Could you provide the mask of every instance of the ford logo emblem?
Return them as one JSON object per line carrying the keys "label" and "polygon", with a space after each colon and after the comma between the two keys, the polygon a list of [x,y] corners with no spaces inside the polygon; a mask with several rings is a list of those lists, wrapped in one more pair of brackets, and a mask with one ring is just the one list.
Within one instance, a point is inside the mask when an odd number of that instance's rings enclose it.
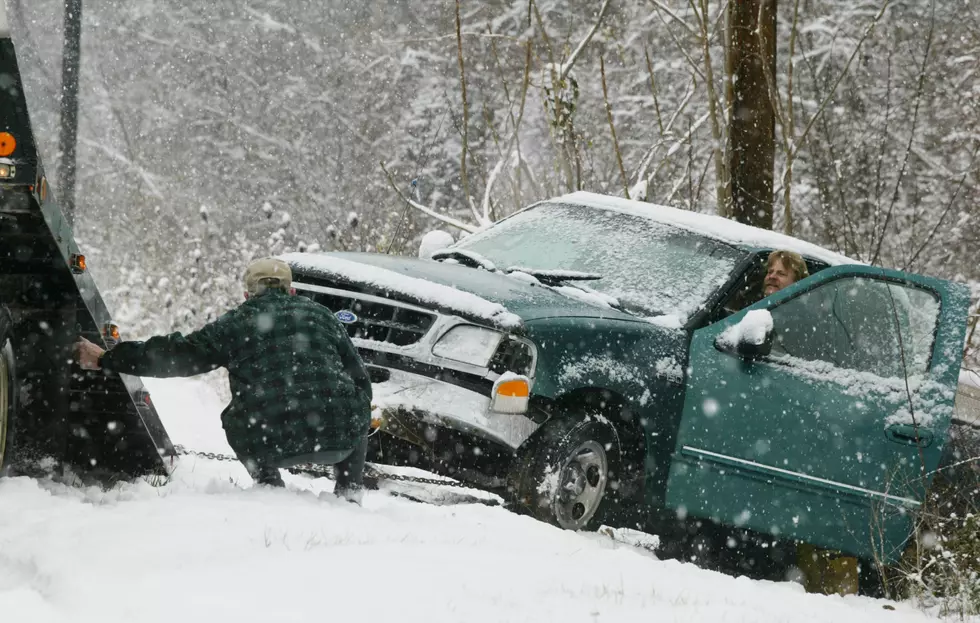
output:
{"label": "ford logo emblem", "polygon": [[336,318],[342,323],[347,324],[351,324],[357,321],[358,317],[352,312],[347,310],[342,310],[335,313]]}

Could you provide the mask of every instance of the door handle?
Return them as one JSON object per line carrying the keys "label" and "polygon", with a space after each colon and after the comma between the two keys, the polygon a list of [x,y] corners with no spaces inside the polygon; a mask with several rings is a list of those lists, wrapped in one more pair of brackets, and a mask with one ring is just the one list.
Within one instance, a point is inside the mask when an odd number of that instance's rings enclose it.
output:
{"label": "door handle", "polygon": [[892,441],[903,444],[924,447],[928,447],[932,443],[934,436],[932,431],[917,426],[906,424],[895,424],[888,426],[885,430],[886,436]]}

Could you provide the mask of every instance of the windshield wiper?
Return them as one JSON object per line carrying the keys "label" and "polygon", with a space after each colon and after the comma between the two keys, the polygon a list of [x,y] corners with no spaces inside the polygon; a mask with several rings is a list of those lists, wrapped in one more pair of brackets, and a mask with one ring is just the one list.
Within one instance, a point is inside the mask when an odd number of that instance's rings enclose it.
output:
{"label": "windshield wiper", "polygon": [[[613,309],[633,315],[633,312],[617,298],[587,286],[577,281],[566,281],[556,285],[548,286],[567,296],[596,303],[607,306]],[[581,295],[576,293],[581,291]]]}
{"label": "windshield wiper", "polygon": [[536,278],[544,284],[553,286],[560,285],[566,282],[583,281],[592,281],[599,280],[603,277],[599,274],[557,269],[540,269],[521,267],[510,267],[504,272],[511,273],[518,272],[530,275]]}
{"label": "windshield wiper", "polygon": [[456,249],[448,249],[434,252],[430,257],[437,261],[448,259],[455,260],[461,264],[476,268],[482,268],[491,272],[496,272],[496,267],[491,261],[479,254],[471,251]]}
{"label": "windshield wiper", "polygon": [[[505,272],[509,274],[519,273],[532,276],[542,284],[570,297],[606,305],[612,308],[630,314],[634,313],[614,297],[580,283],[584,281],[596,281],[603,278],[599,274],[557,269],[537,269],[522,267],[510,267]],[[578,295],[575,291],[583,293]]]}

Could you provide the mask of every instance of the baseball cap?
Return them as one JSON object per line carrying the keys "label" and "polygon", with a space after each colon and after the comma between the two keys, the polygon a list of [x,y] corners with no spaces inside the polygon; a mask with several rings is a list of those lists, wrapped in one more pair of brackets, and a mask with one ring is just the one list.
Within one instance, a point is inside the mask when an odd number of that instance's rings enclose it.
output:
{"label": "baseball cap", "polygon": [[285,262],[279,259],[271,257],[266,257],[252,261],[246,269],[244,277],[245,287],[248,292],[253,293],[257,292],[259,286],[276,287],[287,290],[291,287],[292,274],[289,265]]}

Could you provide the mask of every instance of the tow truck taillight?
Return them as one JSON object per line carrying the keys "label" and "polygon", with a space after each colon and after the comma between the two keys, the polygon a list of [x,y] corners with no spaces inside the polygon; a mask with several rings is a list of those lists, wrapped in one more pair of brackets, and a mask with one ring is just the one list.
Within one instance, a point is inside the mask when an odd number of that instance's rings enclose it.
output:
{"label": "tow truck taillight", "polygon": [[118,326],[119,325],[109,322],[103,326],[103,336],[105,341],[110,347],[116,345],[120,340],[120,334]]}
{"label": "tow truck taillight", "polygon": [[16,140],[13,135],[7,132],[0,132],[0,157],[7,157],[13,154],[16,148],[17,144]]}
{"label": "tow truck taillight", "polygon": [[146,406],[152,406],[151,396],[148,390],[142,389],[136,392],[135,396],[136,402],[141,403]]}
{"label": "tow truck taillight", "polygon": [[72,254],[70,257],[70,268],[73,273],[78,274],[85,272],[86,268],[86,260],[84,255],[80,254]]}

